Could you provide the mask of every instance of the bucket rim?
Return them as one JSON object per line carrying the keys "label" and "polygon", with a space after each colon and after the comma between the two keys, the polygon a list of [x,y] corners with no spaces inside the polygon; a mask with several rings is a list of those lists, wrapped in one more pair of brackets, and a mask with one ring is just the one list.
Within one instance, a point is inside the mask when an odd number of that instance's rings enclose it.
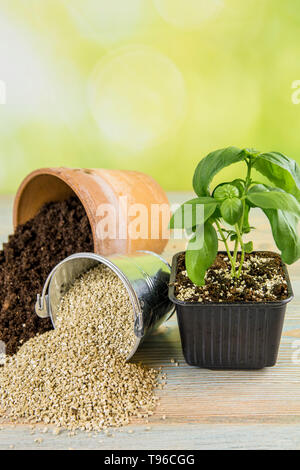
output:
{"label": "bucket rim", "polygon": [[[49,275],[44,286],[42,297],[46,297],[47,292],[49,293],[50,288],[55,277],[55,275],[59,268],[67,263],[77,259],[89,259],[105,265],[111,269],[118,277],[122,282],[128,293],[132,305],[134,316],[134,325],[135,343],[126,360],[127,361],[133,357],[137,350],[141,342],[144,335],[143,332],[143,316],[141,307],[137,295],[128,278],[120,268],[107,258],[94,253],[84,252],[71,255],[58,263]],[[48,311],[54,330],[55,328],[55,324],[53,318],[50,300],[48,299]],[[136,329],[140,331],[140,336],[137,335]]]}

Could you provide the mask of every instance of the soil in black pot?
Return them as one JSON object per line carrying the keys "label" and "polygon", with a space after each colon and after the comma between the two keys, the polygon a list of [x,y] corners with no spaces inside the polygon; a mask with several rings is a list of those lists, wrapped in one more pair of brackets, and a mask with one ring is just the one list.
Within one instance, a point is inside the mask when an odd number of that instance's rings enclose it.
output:
{"label": "soil in black pot", "polygon": [[93,242],[91,228],[85,211],[81,203],[77,198],[73,197],[66,201],[47,203],[33,219],[17,228],[15,234],[10,236],[8,241],[0,252],[0,340],[5,343],[7,355],[12,355],[28,340],[38,334],[42,334],[53,327],[49,319],[40,319],[35,312],[36,295],[41,293],[46,279],[53,268],[66,257],[77,252],[88,252],[93,251]]}
{"label": "soil in black pot", "polygon": [[178,259],[177,273],[175,284],[175,295],[177,299],[188,302],[215,303],[254,302],[272,302],[286,299],[288,296],[288,287],[282,262],[280,256],[271,252],[257,252],[250,254],[246,254],[245,259],[240,279],[231,279],[231,264],[226,254],[219,253],[214,263],[207,272],[204,286],[197,286],[188,279],[185,263],[185,255],[181,254]]}

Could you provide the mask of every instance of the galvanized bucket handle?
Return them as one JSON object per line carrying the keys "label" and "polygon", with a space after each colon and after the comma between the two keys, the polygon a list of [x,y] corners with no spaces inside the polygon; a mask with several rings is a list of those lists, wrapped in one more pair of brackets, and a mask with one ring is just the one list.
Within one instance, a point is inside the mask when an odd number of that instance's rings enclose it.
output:
{"label": "galvanized bucket handle", "polygon": [[37,293],[37,300],[35,306],[35,311],[36,313],[39,317],[44,319],[50,317],[50,309],[48,297],[47,293],[49,285],[54,274],[57,270],[64,262],[64,260],[57,265],[55,267],[51,272],[47,278],[44,285],[43,290],[41,295]]}

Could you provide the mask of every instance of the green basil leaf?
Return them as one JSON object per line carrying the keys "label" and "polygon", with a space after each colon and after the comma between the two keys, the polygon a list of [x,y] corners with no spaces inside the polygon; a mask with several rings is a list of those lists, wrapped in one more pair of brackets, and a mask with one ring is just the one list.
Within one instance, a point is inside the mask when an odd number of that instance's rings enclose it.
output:
{"label": "green basil leaf", "polygon": [[233,225],[239,221],[241,219],[243,211],[243,205],[241,200],[235,197],[233,198],[227,199],[222,203],[221,208],[221,214],[224,220],[231,225]]}
{"label": "green basil leaf", "polygon": [[220,205],[217,205],[217,206],[214,213],[213,214],[210,218],[209,220],[213,223],[217,220],[221,219]]}
{"label": "green basil leaf", "polygon": [[193,180],[193,186],[195,191],[198,196],[205,196],[209,195],[209,186],[212,180],[217,173],[224,168],[230,165],[244,160],[244,151],[235,147],[228,147],[230,148],[221,149],[213,152],[208,155],[202,160],[201,160],[196,169]]}
{"label": "green basil leaf", "polygon": [[300,218],[300,205],[297,200],[292,194],[284,192],[278,188],[270,188],[264,185],[256,185],[251,188],[247,195],[247,200],[254,205],[263,209],[274,209],[286,211],[293,213]]}
{"label": "green basil leaf", "polygon": [[246,253],[252,253],[253,251],[253,242],[251,241],[249,242],[248,242],[244,244],[244,248]]}
{"label": "green basil leaf", "polygon": [[[197,219],[197,206],[204,205],[204,217],[201,223],[203,223],[211,217],[217,207],[217,203],[214,198],[208,197],[204,197],[202,198],[197,198],[190,200],[186,202],[175,211],[170,220],[169,225],[169,229],[185,229],[189,230],[196,226],[199,222]],[[184,206],[191,206],[190,210]],[[189,219],[191,220],[184,220]]]}
{"label": "green basil leaf", "polygon": [[239,196],[239,191],[237,187],[231,184],[226,183],[218,186],[213,193],[213,196],[216,200],[221,201],[225,199],[232,198],[238,198]]}
{"label": "green basil leaf", "polygon": [[212,224],[208,220],[204,226],[204,237],[201,236],[199,231],[190,241],[188,245],[185,258],[186,260],[186,266],[188,275],[192,282],[197,285],[205,285],[205,275],[207,270],[212,264],[217,256],[218,248],[218,239],[216,231]]}
{"label": "green basil leaf", "polygon": [[231,182],[221,183],[214,188],[212,195],[213,198],[219,199],[220,197],[220,188],[229,185],[234,187],[239,191],[235,193],[236,198],[237,197],[241,197],[242,196],[244,191],[244,187],[242,183],[241,183],[239,179],[237,179]]}
{"label": "green basil leaf", "polygon": [[297,229],[298,227],[298,220],[293,214],[279,210],[264,210],[264,212],[268,218],[272,229],[273,237],[278,248],[281,252],[282,261],[288,264],[292,264],[300,258],[300,240]]}
{"label": "green basil leaf", "polygon": [[243,195],[244,191],[244,184],[243,180],[237,179],[235,180],[233,180],[230,184],[234,185],[238,190],[239,192],[239,197],[241,197]]}
{"label": "green basil leaf", "polygon": [[269,181],[277,187],[282,189],[289,193],[293,194],[300,203],[300,168],[297,162],[278,152],[270,152],[268,153],[260,153],[253,161],[253,167],[258,171],[269,179]]}

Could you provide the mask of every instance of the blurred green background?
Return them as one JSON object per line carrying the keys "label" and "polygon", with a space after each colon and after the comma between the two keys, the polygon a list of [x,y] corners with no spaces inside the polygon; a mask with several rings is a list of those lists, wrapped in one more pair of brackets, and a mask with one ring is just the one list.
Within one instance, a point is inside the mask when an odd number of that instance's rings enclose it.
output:
{"label": "blurred green background", "polygon": [[[60,166],[134,169],[151,174],[168,190],[190,190],[193,171],[198,161],[212,150],[230,145],[280,151],[300,162],[299,144],[300,94],[291,87],[300,76],[299,56],[300,0],[18,0],[0,0],[0,193],[13,193],[24,176],[33,169],[46,166]],[[225,169],[230,177],[242,171],[240,167]]]}

